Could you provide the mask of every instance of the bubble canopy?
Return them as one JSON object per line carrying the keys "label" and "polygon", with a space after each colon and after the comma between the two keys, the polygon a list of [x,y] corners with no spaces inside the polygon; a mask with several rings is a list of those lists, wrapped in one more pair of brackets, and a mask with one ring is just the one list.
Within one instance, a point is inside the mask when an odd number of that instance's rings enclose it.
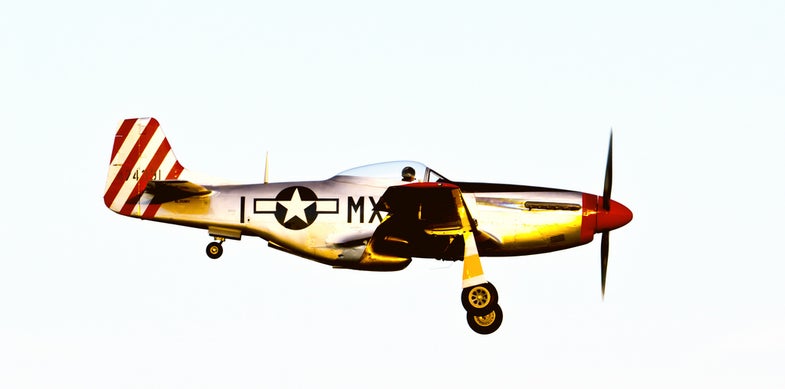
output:
{"label": "bubble canopy", "polygon": [[443,176],[419,162],[413,161],[390,161],[362,166],[350,169],[342,172],[335,176],[336,179],[355,177],[397,180],[402,180],[404,169],[410,168],[414,169],[414,178],[413,182],[439,182],[450,181]]}

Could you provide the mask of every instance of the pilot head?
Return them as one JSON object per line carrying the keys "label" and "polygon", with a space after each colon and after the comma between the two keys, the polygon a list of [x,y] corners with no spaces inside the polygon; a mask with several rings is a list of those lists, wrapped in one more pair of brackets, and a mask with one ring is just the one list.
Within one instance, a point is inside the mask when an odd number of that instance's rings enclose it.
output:
{"label": "pilot head", "polygon": [[402,180],[405,181],[410,182],[415,180],[415,169],[410,166],[405,166],[407,167],[404,167],[401,174],[402,174]]}

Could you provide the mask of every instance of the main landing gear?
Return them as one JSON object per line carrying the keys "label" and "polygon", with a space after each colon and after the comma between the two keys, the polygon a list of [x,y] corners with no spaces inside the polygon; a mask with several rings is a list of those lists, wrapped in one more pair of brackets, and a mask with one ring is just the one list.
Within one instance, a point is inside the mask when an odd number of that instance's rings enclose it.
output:
{"label": "main landing gear", "polygon": [[495,332],[500,326],[502,322],[503,316],[502,310],[498,304],[498,294],[494,286],[488,282],[464,288],[461,297],[462,304],[467,313],[467,321],[470,328],[477,333],[485,335]]}
{"label": "main landing gear", "polygon": [[484,315],[492,311],[498,302],[498,294],[495,288],[490,282],[481,284],[470,287],[464,288],[461,297],[463,307],[468,312],[473,312],[479,315]]}
{"label": "main landing gear", "polygon": [[464,234],[465,245],[463,271],[463,290],[461,296],[462,305],[467,312],[467,321],[471,329],[480,334],[486,335],[494,332],[500,327],[503,317],[502,311],[498,303],[498,293],[495,287],[486,280],[481,264],[473,235],[470,231]]}

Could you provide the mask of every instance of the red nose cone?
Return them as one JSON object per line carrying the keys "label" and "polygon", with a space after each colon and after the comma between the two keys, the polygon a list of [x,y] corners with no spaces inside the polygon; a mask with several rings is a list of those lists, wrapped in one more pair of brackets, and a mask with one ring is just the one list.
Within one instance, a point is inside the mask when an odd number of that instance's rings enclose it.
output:
{"label": "red nose cone", "polygon": [[596,224],[595,232],[598,233],[613,230],[622,227],[631,221],[633,217],[632,212],[626,207],[620,203],[610,200],[610,210],[606,211],[603,206],[604,202],[604,197],[598,197],[598,202]]}

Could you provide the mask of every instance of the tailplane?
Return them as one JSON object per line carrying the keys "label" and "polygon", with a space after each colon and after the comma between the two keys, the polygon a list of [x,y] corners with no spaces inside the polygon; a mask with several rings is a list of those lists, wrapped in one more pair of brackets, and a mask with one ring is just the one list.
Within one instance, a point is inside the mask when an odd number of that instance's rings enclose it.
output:
{"label": "tailplane", "polygon": [[178,161],[156,119],[152,118],[135,118],[122,121],[116,133],[111,156],[104,197],[104,202],[107,207],[116,212],[128,216],[134,216],[144,218],[152,218],[157,211],[159,206],[144,200],[145,190],[151,181],[177,180],[187,171]]}

